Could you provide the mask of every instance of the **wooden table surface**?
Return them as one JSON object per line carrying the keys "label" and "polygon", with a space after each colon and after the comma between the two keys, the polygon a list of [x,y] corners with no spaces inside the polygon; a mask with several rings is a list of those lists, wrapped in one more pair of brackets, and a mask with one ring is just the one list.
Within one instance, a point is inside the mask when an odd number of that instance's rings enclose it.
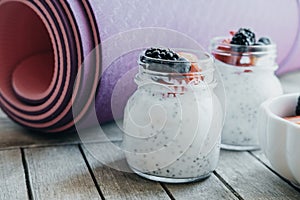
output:
{"label": "wooden table surface", "polygon": [[[4,114],[0,112],[0,199],[6,200],[29,199],[114,199],[149,199],[153,200],[158,199],[218,199],[289,199],[300,200],[300,190],[274,172],[261,151],[247,152],[235,152],[222,150],[218,168],[208,179],[199,182],[186,184],[165,184],[146,180],[134,174],[117,171],[103,165],[92,156],[81,142],[76,133],[58,134],[46,134],[29,132],[10,121]],[[299,86],[295,84],[296,77],[300,77],[300,73],[292,75],[292,79],[288,76],[282,77],[286,91],[291,92],[296,90],[300,91]],[[108,131],[110,140],[114,142],[120,142],[122,138],[121,132],[116,128],[115,124],[107,124],[104,128]],[[90,148],[97,147],[109,154],[109,149],[106,148],[106,142],[101,140],[88,144]]]}

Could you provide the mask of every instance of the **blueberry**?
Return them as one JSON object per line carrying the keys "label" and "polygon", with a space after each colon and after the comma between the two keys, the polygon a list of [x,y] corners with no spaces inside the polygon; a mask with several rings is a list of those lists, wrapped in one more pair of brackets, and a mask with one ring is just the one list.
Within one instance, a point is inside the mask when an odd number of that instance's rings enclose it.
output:
{"label": "blueberry", "polygon": [[269,38],[265,37],[260,37],[262,38],[259,38],[258,42],[260,42],[264,44],[264,45],[268,45],[271,44],[271,40]]}
{"label": "blueberry", "polygon": [[180,61],[174,65],[174,70],[179,73],[188,73],[190,71],[191,67],[191,66],[190,62],[186,59],[182,57],[181,57],[176,61]]}

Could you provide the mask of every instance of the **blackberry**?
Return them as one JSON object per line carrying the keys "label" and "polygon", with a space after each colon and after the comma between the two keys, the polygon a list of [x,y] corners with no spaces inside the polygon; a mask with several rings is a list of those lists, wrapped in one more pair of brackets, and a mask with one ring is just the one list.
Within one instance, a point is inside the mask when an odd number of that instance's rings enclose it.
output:
{"label": "blackberry", "polygon": [[243,45],[247,46],[255,44],[256,38],[255,40],[255,35],[250,29],[240,28],[236,34],[232,37],[231,44],[239,45]]}
{"label": "blackberry", "polygon": [[173,51],[169,49],[155,48],[150,48],[145,51],[145,54],[147,57],[160,59],[167,60],[177,60],[179,58],[178,54]]}
{"label": "blackberry", "polygon": [[262,38],[259,38],[258,42],[265,44],[263,45],[267,45],[271,44],[271,40],[269,38],[265,37],[260,37]]}
{"label": "blackberry", "polygon": [[296,108],[296,115],[299,116],[300,116],[300,96],[299,96]]}
{"label": "blackberry", "polygon": [[[174,72],[181,73],[187,73],[190,71],[191,67],[191,63],[186,59],[182,57],[181,57],[175,52],[169,49],[161,48],[150,48],[145,51],[144,55],[141,55],[140,60],[144,63],[148,63],[148,69],[155,71],[166,72],[170,72],[170,73]],[[170,62],[170,61],[174,61],[175,62]]]}

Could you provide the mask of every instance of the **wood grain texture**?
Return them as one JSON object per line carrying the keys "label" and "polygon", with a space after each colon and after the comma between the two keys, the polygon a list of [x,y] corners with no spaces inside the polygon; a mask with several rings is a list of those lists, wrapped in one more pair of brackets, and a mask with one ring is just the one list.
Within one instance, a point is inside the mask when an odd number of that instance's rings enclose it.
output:
{"label": "wood grain texture", "polygon": [[252,151],[251,154],[252,155],[256,158],[258,159],[262,162],[267,166],[271,168],[272,168],[270,163],[264,154],[263,151],[259,150],[260,151]]}
{"label": "wood grain texture", "polygon": [[224,184],[214,175],[212,173],[211,177],[200,182],[191,183],[187,184],[182,184],[178,185],[174,184],[166,184],[166,185],[168,189],[176,199],[182,199],[197,200],[218,199],[226,200],[239,199],[233,195],[228,188],[226,188]]}
{"label": "wood grain texture", "polygon": [[25,154],[28,166],[29,179],[31,183],[33,198],[38,200],[51,199],[73,200],[80,199],[101,199],[83,158],[77,146],[70,146],[56,147],[49,147],[39,148],[25,149]]}
{"label": "wood grain texture", "polygon": [[300,192],[300,188],[296,188],[293,183],[289,180],[285,178],[276,172],[267,158],[263,152],[264,151],[252,151],[254,152],[250,152],[250,154],[261,162],[265,165],[278,176],[283,180],[288,183],[293,187]]}
{"label": "wood grain texture", "polygon": [[7,117],[5,113],[3,112],[1,108],[0,109],[0,118],[6,118]]}
{"label": "wood grain texture", "polygon": [[[76,132],[52,133],[45,133],[30,131],[23,128],[16,124],[6,117],[2,118],[0,116],[0,149],[16,148],[21,147],[36,147],[54,145],[73,144],[77,144],[81,142],[79,137]],[[120,141],[122,137],[122,133],[121,132],[114,123],[109,123],[102,126],[102,128],[105,132],[109,140],[114,141]],[[84,131],[85,134],[89,134],[93,133],[93,129],[89,129]],[[98,138],[97,142],[105,141],[104,138]],[[90,141],[96,142],[91,136]]]}
{"label": "wood grain texture", "polygon": [[219,166],[217,171],[227,183],[245,199],[265,200],[270,199],[300,199],[300,193],[298,192],[279,177],[268,169],[263,165],[256,159],[247,152],[238,152],[222,151],[221,154]]}
{"label": "wood grain texture", "polygon": [[[164,190],[159,183],[146,180],[132,173],[128,173],[119,171],[106,166],[99,162],[99,159],[104,159],[107,161],[111,161],[116,165],[113,165],[117,168],[124,167],[128,170],[126,162],[124,159],[124,155],[120,154],[116,155],[111,146],[107,144],[101,143],[103,144],[91,144],[87,145],[83,148],[89,163],[103,194],[104,198],[110,200],[122,200],[126,199],[131,200],[142,200],[170,199],[166,192]],[[105,152],[105,157],[100,157],[96,155],[92,155],[91,152],[97,152],[101,153]],[[95,149],[89,152],[88,150]]]}
{"label": "wood grain texture", "polygon": [[24,171],[22,163],[21,152],[20,150],[7,150],[3,151],[0,151],[0,199],[6,200],[7,199],[21,200],[28,199],[28,195],[27,190],[25,178]]}

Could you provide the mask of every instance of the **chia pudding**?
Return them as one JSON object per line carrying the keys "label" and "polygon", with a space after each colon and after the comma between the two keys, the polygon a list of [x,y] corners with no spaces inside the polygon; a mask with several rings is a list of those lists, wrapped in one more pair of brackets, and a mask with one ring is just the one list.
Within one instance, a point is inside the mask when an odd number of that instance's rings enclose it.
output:
{"label": "chia pudding", "polygon": [[258,111],[261,103],[271,97],[279,95],[283,93],[281,85],[274,73],[278,67],[276,63],[276,46],[268,37],[262,37],[256,41],[254,33],[248,29],[241,29],[236,32],[232,32],[232,38],[213,38],[211,45],[211,51],[215,58],[215,63],[216,67],[220,73],[223,82],[226,95],[226,103],[225,108],[226,114],[225,121],[222,133],[221,146],[226,149],[237,150],[251,150],[258,149],[259,145],[257,129]]}
{"label": "chia pudding", "polygon": [[[189,53],[178,53],[178,59],[174,60],[168,59],[144,58],[147,54],[147,50],[141,54],[139,62],[139,71],[136,76],[135,80],[138,85],[138,89],[128,101],[125,109],[124,120],[124,133],[123,147],[126,151],[126,158],[129,165],[133,171],[142,176],[152,180],[175,183],[189,182],[205,178],[216,168],[218,162],[220,146],[220,138],[223,116],[222,109],[218,98],[214,92],[216,82],[213,77],[213,65],[211,57],[203,52],[199,56]],[[179,66],[173,66],[180,62]],[[171,72],[174,68],[176,72]],[[176,54],[172,50],[172,54]]]}

